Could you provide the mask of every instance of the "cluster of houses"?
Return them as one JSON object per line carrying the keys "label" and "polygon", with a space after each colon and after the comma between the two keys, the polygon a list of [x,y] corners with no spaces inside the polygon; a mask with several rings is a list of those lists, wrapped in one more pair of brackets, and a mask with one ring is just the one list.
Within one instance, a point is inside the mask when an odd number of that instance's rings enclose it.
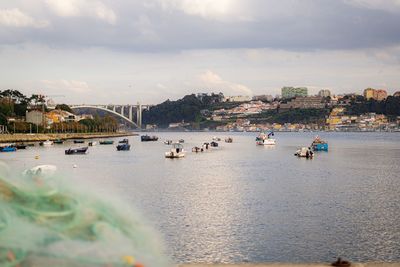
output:
{"label": "cluster of houses", "polygon": [[89,114],[80,115],[76,115],[64,110],[56,109],[55,109],[48,112],[43,112],[39,110],[31,110],[26,112],[26,114],[25,121],[36,125],[43,125],[50,126],[55,123],[60,123],[77,122],[84,119],[93,119],[93,116]]}

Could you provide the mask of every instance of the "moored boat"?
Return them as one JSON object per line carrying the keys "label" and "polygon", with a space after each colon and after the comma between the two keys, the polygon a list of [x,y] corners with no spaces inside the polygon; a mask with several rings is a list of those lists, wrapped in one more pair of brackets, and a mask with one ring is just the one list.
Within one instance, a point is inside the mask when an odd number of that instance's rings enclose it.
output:
{"label": "moored boat", "polygon": [[74,148],[74,149],[72,148],[65,150],[65,154],[67,155],[76,154],[86,154],[88,149],[88,147],[82,147],[80,148]]}
{"label": "moored boat", "polygon": [[117,151],[129,151],[130,149],[130,144],[126,143],[121,144],[117,145]]}
{"label": "moored boat", "polygon": [[1,147],[0,148],[0,152],[14,152],[18,149],[14,146],[9,145]]}
{"label": "moored boat", "polygon": [[141,141],[143,142],[154,141],[158,141],[158,137],[156,136],[142,135],[141,137]]}
{"label": "moored boat", "polygon": [[273,136],[275,135],[273,134],[275,133],[271,132],[267,134],[263,132],[261,132],[256,138],[256,144],[259,145],[274,145],[276,144],[276,140],[270,137]]}
{"label": "moored boat", "polygon": [[168,158],[181,158],[185,156],[185,152],[181,143],[173,143],[172,146],[173,146],[171,150],[169,152],[165,152],[165,157]]}
{"label": "moored boat", "polygon": [[46,141],[38,143],[42,146],[49,146],[53,145],[53,141],[48,140]]}
{"label": "moored boat", "polygon": [[128,144],[129,142],[129,140],[125,138],[125,139],[119,141],[120,144]]}
{"label": "moored boat", "polygon": [[179,139],[178,143],[179,142],[180,143],[184,143],[184,139]]}
{"label": "moored boat", "polygon": [[196,147],[198,146],[192,148],[192,152],[196,152],[196,153],[200,152],[204,152],[204,148],[200,147]]}
{"label": "moored boat", "polygon": [[55,144],[63,144],[64,142],[65,141],[61,139],[57,139],[52,142]]}
{"label": "moored boat", "polygon": [[89,143],[88,141],[88,146],[96,146],[97,145],[97,141],[90,141]]}
{"label": "moored boat", "polygon": [[84,140],[74,140],[74,143],[77,144],[81,144],[85,142]]}
{"label": "moored boat", "polygon": [[319,136],[316,136],[311,145],[311,148],[315,151],[328,151],[328,144],[327,142],[322,140]]}
{"label": "moored boat", "polygon": [[232,143],[233,141],[234,140],[230,137],[226,138],[225,137],[225,142],[228,143]]}
{"label": "moored boat", "polygon": [[296,151],[294,155],[298,157],[313,158],[314,154],[310,147],[302,147],[302,148]]}
{"label": "moored boat", "polygon": [[221,141],[221,138],[215,136],[211,139],[214,141]]}
{"label": "moored boat", "polygon": [[220,145],[216,142],[212,141],[210,144],[211,147],[217,147]]}
{"label": "moored boat", "polygon": [[115,142],[112,140],[103,140],[98,143],[101,145],[111,145]]}
{"label": "moored boat", "polygon": [[167,140],[163,142],[165,143],[163,144],[170,145],[172,144],[172,140]]}
{"label": "moored boat", "polygon": [[15,144],[16,149],[26,149],[27,145],[23,143],[19,143]]}

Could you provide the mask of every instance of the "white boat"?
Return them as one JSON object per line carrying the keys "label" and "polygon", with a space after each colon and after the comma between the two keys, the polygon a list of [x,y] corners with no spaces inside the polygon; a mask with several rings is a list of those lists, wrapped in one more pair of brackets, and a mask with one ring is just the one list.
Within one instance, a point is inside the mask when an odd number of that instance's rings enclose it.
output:
{"label": "white boat", "polygon": [[268,134],[261,132],[257,138],[256,136],[256,144],[259,145],[274,145],[276,144],[276,140],[270,137],[274,135],[273,131]]}
{"label": "white boat", "polygon": [[43,142],[43,146],[49,146],[53,145],[53,141],[48,140]]}
{"label": "white boat", "polygon": [[171,145],[172,144],[172,140],[167,140],[163,142],[165,143],[163,144],[167,145]]}
{"label": "white boat", "polygon": [[172,144],[172,148],[169,152],[165,152],[165,157],[168,158],[181,158],[185,156],[185,152],[181,143],[174,143]]}
{"label": "white boat", "polygon": [[314,152],[310,149],[312,148],[306,147],[302,147],[301,149],[297,150],[295,154],[294,155],[298,157],[313,158],[314,154]]}
{"label": "white boat", "polygon": [[214,141],[221,141],[221,138],[215,136],[211,139]]}
{"label": "white boat", "polygon": [[88,146],[95,146],[99,143],[96,141],[90,141],[88,144]]}

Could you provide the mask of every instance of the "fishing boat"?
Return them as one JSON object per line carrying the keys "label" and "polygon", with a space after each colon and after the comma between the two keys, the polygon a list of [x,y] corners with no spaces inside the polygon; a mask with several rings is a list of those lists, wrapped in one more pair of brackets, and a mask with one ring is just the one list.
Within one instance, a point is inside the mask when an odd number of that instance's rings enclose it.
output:
{"label": "fishing boat", "polygon": [[126,143],[121,144],[117,145],[117,151],[129,151],[130,149],[130,144]]}
{"label": "fishing boat", "polygon": [[52,142],[55,144],[63,144],[64,142],[65,141],[61,139],[57,139]]}
{"label": "fishing boat", "polygon": [[172,140],[167,140],[163,142],[165,143],[163,144],[167,145],[171,145],[172,144]]}
{"label": "fishing boat", "polygon": [[198,146],[192,148],[192,152],[198,153],[199,152],[204,152],[204,148],[200,147],[196,147]]}
{"label": "fishing boat", "polygon": [[49,146],[53,145],[53,141],[48,140],[46,141],[38,143],[42,146]]}
{"label": "fishing boat", "polygon": [[311,149],[310,147],[302,147],[302,148],[296,151],[294,155],[298,157],[313,158],[314,154],[314,153]]}
{"label": "fishing boat", "polygon": [[120,144],[128,144],[129,142],[129,140],[125,138],[125,139],[119,141]]}
{"label": "fishing boat", "polygon": [[143,142],[154,141],[158,141],[158,137],[156,136],[142,135],[141,137],[141,141]]}
{"label": "fishing boat", "polygon": [[89,143],[88,141],[88,146],[96,146],[97,145],[97,141],[90,141]]}
{"label": "fishing boat", "polygon": [[177,142],[181,143],[184,143],[184,139],[181,139]]}
{"label": "fishing boat", "polygon": [[98,143],[101,145],[111,145],[115,142],[112,140],[103,140]]}
{"label": "fishing boat", "polygon": [[259,145],[274,145],[276,144],[276,140],[270,137],[275,135],[273,134],[275,133],[271,132],[267,134],[263,132],[259,132],[261,133],[256,137],[256,144]]}
{"label": "fishing boat", "polygon": [[216,142],[212,141],[210,144],[211,147],[217,147],[220,145]]}
{"label": "fishing boat", "polygon": [[328,144],[327,142],[322,140],[319,136],[316,136],[311,145],[311,148],[315,151],[328,151]]}
{"label": "fishing boat", "polygon": [[221,141],[221,138],[215,136],[211,139],[214,141]]}
{"label": "fishing boat", "polygon": [[173,143],[172,146],[173,146],[171,150],[169,152],[165,152],[165,157],[168,158],[181,158],[185,156],[185,152],[181,143]]}
{"label": "fishing boat", "polygon": [[226,138],[225,137],[225,142],[228,143],[232,143],[233,141],[234,140],[230,137]]}
{"label": "fishing boat", "polygon": [[65,154],[67,155],[78,154],[86,154],[88,149],[88,147],[82,147],[80,148],[74,148],[74,149],[72,148],[65,150]]}
{"label": "fishing boat", "polygon": [[0,152],[14,152],[18,149],[14,146],[9,145],[1,147],[0,148]]}
{"label": "fishing boat", "polygon": [[81,144],[85,142],[84,140],[74,140],[74,143],[77,144]]}

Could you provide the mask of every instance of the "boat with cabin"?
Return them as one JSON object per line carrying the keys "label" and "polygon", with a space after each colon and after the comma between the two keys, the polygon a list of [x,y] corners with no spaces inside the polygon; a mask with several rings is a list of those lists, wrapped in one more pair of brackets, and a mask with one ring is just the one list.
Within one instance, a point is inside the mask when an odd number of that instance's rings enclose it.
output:
{"label": "boat with cabin", "polygon": [[0,148],[0,152],[14,152],[18,149],[14,146],[10,145],[6,145],[1,147]]}
{"label": "boat with cabin", "polygon": [[82,140],[74,140],[74,143],[77,144],[82,144],[86,141]]}
{"label": "boat with cabin", "polygon": [[130,144],[128,143],[123,143],[116,146],[118,152],[119,151],[129,151],[130,149]]}
{"label": "boat with cabin", "polygon": [[167,140],[163,142],[165,143],[163,144],[168,145],[170,145],[174,142],[171,140]]}
{"label": "boat with cabin", "polygon": [[212,141],[210,144],[211,147],[217,147],[220,145],[216,142]]}
{"label": "boat with cabin", "polygon": [[128,144],[129,142],[130,141],[126,138],[124,139],[119,141],[119,144]]}
{"label": "boat with cabin", "polygon": [[49,140],[46,141],[38,143],[40,144],[38,145],[45,146],[52,146],[54,144],[53,141]]}
{"label": "boat with cabin", "polygon": [[276,140],[270,137],[273,136],[274,136],[274,132],[271,131],[271,132],[267,134],[264,132],[260,132],[260,133],[256,138],[256,144],[259,145],[274,145],[276,144]]}
{"label": "boat with cabin", "polygon": [[225,138],[225,142],[228,143],[232,143],[233,142],[233,138],[229,137],[227,138]]}
{"label": "boat with cabin", "polygon": [[88,141],[88,146],[96,146],[97,145],[97,141],[90,141],[89,143]]}
{"label": "boat with cabin", "polygon": [[172,146],[171,150],[169,152],[165,152],[165,157],[168,158],[181,158],[185,156],[185,152],[181,143],[173,143]]}
{"label": "boat with cabin", "polygon": [[57,139],[52,142],[55,144],[63,144],[64,142],[65,141],[61,139]]}
{"label": "boat with cabin", "polygon": [[114,141],[112,140],[103,140],[98,143],[101,145],[110,145],[114,144]]}

